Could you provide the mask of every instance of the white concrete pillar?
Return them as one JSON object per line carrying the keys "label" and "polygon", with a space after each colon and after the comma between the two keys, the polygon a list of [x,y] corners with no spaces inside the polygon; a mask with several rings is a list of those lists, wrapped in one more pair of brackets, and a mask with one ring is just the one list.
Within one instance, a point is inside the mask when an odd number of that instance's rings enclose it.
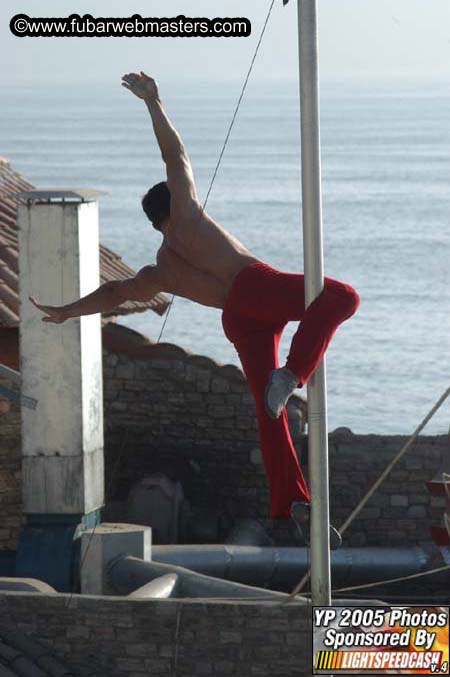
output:
{"label": "white concrete pillar", "polygon": [[87,514],[101,507],[104,499],[103,418],[102,382],[101,318],[99,314],[70,319],[63,324],[43,323],[42,313],[33,306],[28,297],[33,295],[41,303],[52,305],[67,304],[99,287],[98,205],[95,191],[50,191],[31,191],[21,194],[26,203],[20,205],[18,219],[20,234],[20,364],[23,392],[39,402],[34,410],[22,408],[22,437],[23,513]]}

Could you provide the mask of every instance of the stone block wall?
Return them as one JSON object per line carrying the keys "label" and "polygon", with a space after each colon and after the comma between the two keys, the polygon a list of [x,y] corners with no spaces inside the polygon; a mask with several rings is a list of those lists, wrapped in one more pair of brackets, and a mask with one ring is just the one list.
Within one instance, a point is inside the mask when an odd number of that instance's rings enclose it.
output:
{"label": "stone block wall", "polygon": [[[372,545],[392,545],[423,544],[431,541],[430,526],[442,520],[446,499],[431,496],[426,489],[425,482],[439,475],[440,471],[448,469],[450,460],[450,437],[446,435],[436,436],[420,436],[393,469],[382,485],[369,500],[344,537],[346,543],[357,546]],[[331,511],[335,525],[341,525],[408,440],[408,436],[392,435],[357,435],[337,431],[329,438]]]}
{"label": "stone block wall", "polygon": [[[288,520],[268,521],[268,489],[258,443],[254,405],[241,372],[233,366],[220,367],[207,358],[190,355],[175,346],[162,345],[156,358],[136,358],[124,353],[109,353],[104,355],[106,379],[110,379],[105,391],[107,468],[106,493],[111,498],[124,499],[132,485],[147,473],[162,472],[181,482],[198,515],[206,514],[222,516],[223,532],[238,518],[258,518],[279,545],[290,545],[296,543],[296,533]],[[420,436],[397,465],[346,533],[344,541],[347,545],[393,545],[430,543],[430,524],[442,518],[444,501],[428,494],[424,483],[449,466],[450,437],[443,436]],[[341,525],[407,440],[408,436],[356,435],[343,427],[329,435],[331,519],[337,526]],[[301,401],[291,413],[291,426],[299,459],[308,478],[306,435],[299,434],[298,413],[304,405]]]}
{"label": "stone block wall", "polygon": [[[224,440],[240,443],[249,442],[254,446],[259,446],[254,402],[242,371],[233,365],[221,365],[209,358],[192,354],[173,344],[147,345],[147,350],[141,350],[134,356],[104,350],[104,392],[105,416],[107,423],[145,428],[149,442],[164,439],[167,446],[174,444],[199,445],[209,447]],[[302,398],[293,395],[289,404],[289,409],[293,438],[298,440],[305,426],[306,414],[306,404]]]}
{"label": "stone block wall", "polygon": [[20,440],[20,409],[17,404],[11,403],[0,416],[0,550],[12,550],[16,548],[17,539],[22,521],[21,461]]}
{"label": "stone block wall", "polygon": [[118,597],[51,595],[23,593],[0,593],[0,636],[2,627],[15,628],[23,636],[29,636],[52,647],[55,657],[60,659],[80,677],[143,677],[150,674],[154,677],[184,676],[267,675],[280,677],[309,676],[311,672],[311,611],[309,606],[293,603],[283,607],[278,604],[246,601],[215,602],[208,600],[130,600]]}

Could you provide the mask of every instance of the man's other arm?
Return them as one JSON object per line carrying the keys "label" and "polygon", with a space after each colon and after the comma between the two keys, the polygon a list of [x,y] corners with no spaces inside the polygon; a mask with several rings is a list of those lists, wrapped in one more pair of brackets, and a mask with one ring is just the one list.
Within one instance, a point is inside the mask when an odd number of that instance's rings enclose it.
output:
{"label": "man's other arm", "polygon": [[157,293],[161,291],[159,281],[159,273],[157,267],[148,265],[143,268],[133,277],[123,280],[106,282],[93,292],[72,303],[61,306],[53,306],[40,304],[33,297],[29,298],[35,306],[44,313],[43,321],[59,324],[70,318],[111,311],[128,300],[145,301],[151,299]]}

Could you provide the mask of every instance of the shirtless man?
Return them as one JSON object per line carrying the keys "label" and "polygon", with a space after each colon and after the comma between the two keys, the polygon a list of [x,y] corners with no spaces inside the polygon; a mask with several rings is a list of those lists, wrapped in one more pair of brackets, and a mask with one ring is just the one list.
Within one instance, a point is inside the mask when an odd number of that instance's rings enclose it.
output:
{"label": "shirtless man", "polygon": [[[197,194],[191,165],[180,137],[165,113],[155,80],[142,72],[123,75],[122,85],[146,104],[166,168],[167,180],[152,187],[142,200],[142,206],[153,227],[163,235],[163,242],[157,254],[156,264],[143,267],[133,278],[105,283],[92,293],[73,303],[60,307],[42,305],[31,299],[46,314],[43,321],[59,323],[73,317],[112,310],[128,300],[147,300],[162,291],[185,297],[197,303],[221,309],[224,334],[235,345],[255,401],[262,452],[270,493],[270,518],[293,518],[305,541],[309,542],[309,492],[289,433],[285,404],[296,388],[303,386],[314,372],[338,326],[355,312],[359,303],[358,293],[348,285],[326,277],[324,290],[306,310],[304,299],[304,275],[278,272],[256,257],[203,210]],[[289,321],[301,321],[293,338],[286,366],[278,368],[278,347],[283,329]],[[341,544],[340,534],[331,526],[329,543],[333,549]]]}

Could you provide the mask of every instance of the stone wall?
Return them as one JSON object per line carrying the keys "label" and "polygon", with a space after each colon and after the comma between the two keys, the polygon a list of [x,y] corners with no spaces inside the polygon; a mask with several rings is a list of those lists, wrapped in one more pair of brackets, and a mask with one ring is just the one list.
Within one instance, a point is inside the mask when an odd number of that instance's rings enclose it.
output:
{"label": "stone wall", "polygon": [[117,597],[50,595],[23,593],[0,593],[0,636],[2,627],[9,629],[16,628],[21,635],[30,635],[42,643],[48,643],[56,655],[81,677],[165,677],[202,675],[225,676],[267,675],[281,677],[307,676],[311,674],[311,608],[294,602],[284,606],[258,602],[217,602],[206,600],[167,600],[161,601],[133,600]]}
{"label": "stone wall", "polygon": [[[105,391],[107,470],[106,486],[108,499],[124,500],[132,485],[145,475],[161,472],[181,482],[198,519],[219,517],[219,541],[232,523],[239,518],[258,518],[277,543],[286,545],[295,543],[296,534],[289,521],[268,521],[268,491],[258,443],[254,405],[242,373],[233,366],[222,367],[207,358],[191,355],[177,347],[162,344],[137,358],[123,352],[105,353]],[[345,535],[344,542],[348,545],[397,545],[430,542],[430,524],[442,518],[444,502],[428,494],[424,483],[449,466],[449,436],[420,436],[370,501]],[[332,522],[340,526],[407,440],[408,436],[356,435],[343,427],[330,435],[330,499]],[[300,461],[307,477],[307,438],[299,432],[298,412],[305,405],[301,402],[291,409],[291,428]]]}
{"label": "stone wall", "polygon": [[[431,523],[442,520],[445,504],[445,498],[430,497],[424,482],[438,476],[439,472],[449,467],[450,439],[448,435],[436,436],[419,436],[413,445],[395,466],[382,485],[369,500],[344,537],[344,541],[351,545],[396,545],[425,543],[431,541],[430,530]],[[408,440],[408,436],[392,435],[354,435],[346,431],[337,431],[329,437],[331,511],[335,525],[341,525]]]}
{"label": "stone wall", "polygon": [[[20,435],[20,409],[17,404],[11,403],[0,416],[0,550],[15,550],[22,520],[21,466]],[[6,381],[1,382],[6,386]]]}
{"label": "stone wall", "polygon": [[[103,516],[104,521],[126,521],[120,510],[131,487],[146,475],[161,472],[180,482],[191,505],[193,520],[198,526],[197,536],[186,539],[190,542],[222,542],[235,521],[241,518],[258,518],[279,545],[295,543],[296,533],[288,520],[269,521],[267,487],[259,449],[253,401],[242,373],[234,366],[222,366],[207,358],[190,354],[179,347],[167,344],[154,345],[140,335],[125,328],[108,326],[103,331],[104,353],[105,456],[107,502]],[[430,523],[441,519],[444,501],[429,496],[424,484],[441,470],[448,470],[449,436],[421,436],[400,462],[345,535],[344,541],[351,545],[392,545],[430,542]],[[330,434],[330,496],[332,520],[339,527],[405,442],[406,436],[354,435],[344,428]],[[21,520],[20,448],[20,409],[13,403],[9,411],[0,415],[0,550],[15,550]],[[300,432],[304,415],[304,401],[294,397],[290,402],[291,427],[300,460],[307,476],[306,437]]]}
{"label": "stone wall", "polygon": [[[258,437],[254,402],[242,371],[234,365],[222,365],[207,357],[193,354],[173,344],[153,344],[140,335],[119,325],[107,326],[103,328],[104,344],[108,349],[104,350],[104,396],[106,421],[117,425],[134,425],[138,428],[145,428],[149,441],[164,439],[167,445],[182,443],[209,447],[225,439],[229,442],[248,442],[258,447]],[[295,395],[289,401],[289,416],[293,438],[298,440],[305,427],[307,413],[304,399]]]}

